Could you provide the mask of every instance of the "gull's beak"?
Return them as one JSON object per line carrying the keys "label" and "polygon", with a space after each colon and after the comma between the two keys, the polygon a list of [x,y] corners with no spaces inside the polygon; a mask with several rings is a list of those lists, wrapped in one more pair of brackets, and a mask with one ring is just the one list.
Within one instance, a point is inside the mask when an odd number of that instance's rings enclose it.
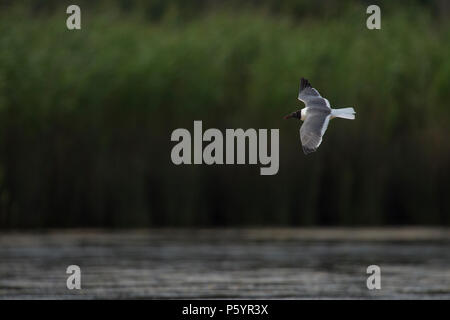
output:
{"label": "gull's beak", "polygon": [[285,120],[293,117],[293,113],[290,114],[285,116],[284,117]]}

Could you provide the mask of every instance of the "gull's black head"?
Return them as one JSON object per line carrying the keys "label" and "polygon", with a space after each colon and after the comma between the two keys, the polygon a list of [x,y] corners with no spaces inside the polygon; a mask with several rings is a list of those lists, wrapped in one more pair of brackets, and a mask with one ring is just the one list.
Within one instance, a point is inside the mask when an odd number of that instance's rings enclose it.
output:
{"label": "gull's black head", "polygon": [[300,111],[293,112],[290,114],[285,116],[284,119],[294,118],[299,119],[301,118],[301,111],[299,110]]}

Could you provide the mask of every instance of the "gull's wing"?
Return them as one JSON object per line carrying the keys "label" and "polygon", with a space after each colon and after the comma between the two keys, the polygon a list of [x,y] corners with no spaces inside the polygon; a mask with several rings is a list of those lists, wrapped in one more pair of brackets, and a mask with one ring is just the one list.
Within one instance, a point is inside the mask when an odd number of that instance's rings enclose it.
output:
{"label": "gull's wing", "polygon": [[307,116],[300,129],[300,136],[304,153],[307,154],[316,151],[322,141],[322,138],[328,126],[331,114],[330,112],[324,109],[309,109],[307,112]]}
{"label": "gull's wing", "polygon": [[298,98],[301,101],[309,108],[322,109],[326,109],[330,110],[330,105],[327,99],[323,98],[316,89],[312,87],[308,80],[304,78],[301,78],[300,89],[299,93]]}

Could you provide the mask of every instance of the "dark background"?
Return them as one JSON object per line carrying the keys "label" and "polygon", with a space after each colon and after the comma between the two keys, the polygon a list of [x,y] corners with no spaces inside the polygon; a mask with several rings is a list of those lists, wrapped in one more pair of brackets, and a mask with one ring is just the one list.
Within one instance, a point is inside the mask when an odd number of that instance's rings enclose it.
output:
{"label": "dark background", "polygon": [[[277,1],[250,1],[244,5],[239,1],[78,1],[82,14],[82,30],[69,32],[66,27],[66,7],[74,1],[4,1],[0,2],[0,228],[110,227],[213,226],[405,225],[409,224],[450,225],[450,108],[450,42],[449,3],[445,1]],[[193,120],[203,120],[203,128],[280,128],[280,169],[276,176],[259,176],[259,165],[231,166],[174,166],[170,158],[172,130],[182,127],[193,132]],[[302,153],[298,130],[300,123],[281,120],[284,115],[303,107],[297,98],[300,77],[306,77],[336,107],[354,106],[357,112],[356,121],[336,120],[332,121],[317,153],[306,156]],[[371,4],[381,5],[382,30],[366,29],[366,7]]]}

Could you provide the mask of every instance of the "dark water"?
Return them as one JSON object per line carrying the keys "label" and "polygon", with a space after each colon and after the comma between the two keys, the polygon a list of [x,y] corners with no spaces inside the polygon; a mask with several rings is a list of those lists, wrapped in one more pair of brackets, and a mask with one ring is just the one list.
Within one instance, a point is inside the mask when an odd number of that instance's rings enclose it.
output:
{"label": "dark water", "polygon": [[[450,299],[450,233],[448,229],[384,229],[380,230],[356,229],[255,229],[251,230],[158,230],[127,232],[63,231],[37,234],[0,234],[0,298],[18,299],[27,298],[35,299],[150,298],[269,298],[300,299],[306,298],[395,299],[423,298],[428,299]],[[82,290],[68,290],[66,286],[66,267],[74,264],[80,266],[82,274]],[[366,286],[366,267],[373,264],[381,267],[381,290],[368,290]]]}

